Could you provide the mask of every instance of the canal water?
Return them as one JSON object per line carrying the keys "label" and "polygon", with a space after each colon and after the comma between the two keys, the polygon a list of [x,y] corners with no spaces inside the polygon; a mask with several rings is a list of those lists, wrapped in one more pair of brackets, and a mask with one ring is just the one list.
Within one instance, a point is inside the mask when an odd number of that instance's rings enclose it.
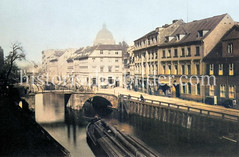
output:
{"label": "canal water", "polygon": [[[213,132],[205,134],[200,132],[189,132],[188,129],[161,122],[160,121],[147,118],[140,117],[136,115],[128,115],[114,111],[105,119],[119,130],[140,140],[163,156],[170,157],[182,156],[195,157],[202,157],[206,156],[211,157],[215,157],[219,156],[223,157],[232,156],[239,156],[238,152],[239,152],[238,148],[235,143],[234,143],[217,138],[213,136]],[[35,114],[36,121],[42,125],[46,131],[47,131],[62,145],[68,150],[70,151],[72,157],[89,157],[94,156],[86,141],[86,126],[88,122],[82,118],[82,113],[78,111],[74,111],[68,108],[65,108],[64,96],[59,94],[49,93],[36,95]]]}

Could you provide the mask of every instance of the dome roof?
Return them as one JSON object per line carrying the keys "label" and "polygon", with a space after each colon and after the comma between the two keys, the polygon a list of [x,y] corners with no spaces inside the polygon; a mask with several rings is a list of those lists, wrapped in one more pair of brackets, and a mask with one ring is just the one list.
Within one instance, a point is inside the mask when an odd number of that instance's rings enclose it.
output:
{"label": "dome roof", "polygon": [[115,43],[112,33],[108,30],[107,29],[105,23],[102,28],[98,33],[94,42],[94,45],[103,44],[103,45],[110,44],[115,44]]}

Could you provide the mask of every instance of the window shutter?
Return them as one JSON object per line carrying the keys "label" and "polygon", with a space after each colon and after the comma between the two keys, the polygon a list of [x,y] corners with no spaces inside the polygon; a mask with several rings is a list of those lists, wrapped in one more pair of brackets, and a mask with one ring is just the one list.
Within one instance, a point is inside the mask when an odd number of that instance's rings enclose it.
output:
{"label": "window shutter", "polygon": [[236,76],[236,64],[238,63],[233,63],[233,69],[234,75],[232,76]]}
{"label": "window shutter", "polygon": [[219,64],[214,64],[214,74],[216,77],[219,73]]}
{"label": "window shutter", "polygon": [[238,71],[239,69],[237,68],[239,65],[238,63],[234,63],[234,75],[235,77],[238,73]]}
{"label": "window shutter", "polygon": [[206,67],[206,74],[209,75],[210,64],[207,64]]}
{"label": "window shutter", "polygon": [[229,73],[229,65],[227,64],[223,64],[223,76],[227,76]]}

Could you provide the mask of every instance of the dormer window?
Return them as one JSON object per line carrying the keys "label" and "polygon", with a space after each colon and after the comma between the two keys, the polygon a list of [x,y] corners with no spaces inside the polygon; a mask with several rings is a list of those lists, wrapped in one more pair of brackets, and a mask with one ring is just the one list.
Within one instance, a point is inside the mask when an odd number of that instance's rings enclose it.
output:
{"label": "dormer window", "polygon": [[166,36],[165,38],[165,42],[169,42],[175,37],[171,36]]}
{"label": "dormer window", "polygon": [[157,42],[157,35],[155,38],[155,42]]}
{"label": "dormer window", "polygon": [[165,42],[169,42],[169,36],[166,36],[165,38]]}
{"label": "dormer window", "polygon": [[206,35],[207,34],[209,30],[199,30],[198,33],[198,37],[202,37]]}
{"label": "dormer window", "polygon": [[177,34],[176,37],[177,42],[178,41],[182,39],[185,35],[183,34]]}

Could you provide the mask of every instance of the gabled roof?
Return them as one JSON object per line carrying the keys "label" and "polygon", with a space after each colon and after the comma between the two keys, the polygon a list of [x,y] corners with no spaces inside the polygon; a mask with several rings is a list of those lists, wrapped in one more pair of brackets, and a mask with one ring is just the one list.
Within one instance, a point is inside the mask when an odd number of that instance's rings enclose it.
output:
{"label": "gabled roof", "polygon": [[141,37],[135,40],[136,41],[146,38],[149,36],[156,34],[157,35],[158,34],[157,27],[156,29],[152,31]]}
{"label": "gabled roof", "polygon": [[173,24],[169,25],[165,28],[161,30],[160,29],[159,40],[159,44],[163,44],[165,41],[165,37],[170,36],[172,36],[172,33],[174,33],[176,29],[177,30],[180,26],[180,25],[184,24],[184,21],[183,20],[179,20],[175,21],[174,19],[175,22]]}
{"label": "gabled roof", "polygon": [[184,23],[184,21],[180,19],[181,20],[174,20],[172,24],[168,25],[168,24],[163,25],[165,26],[159,27],[158,27],[154,30],[141,37],[134,41],[138,41],[146,38],[152,35],[158,35],[159,33],[159,38],[163,38],[163,42],[164,41],[164,37],[170,35],[171,35],[180,24]]}
{"label": "gabled roof", "polygon": [[61,50],[57,50],[54,52],[54,56],[59,57],[60,57],[66,52],[64,50],[60,51]]}
{"label": "gabled roof", "polygon": [[96,48],[96,50],[122,50],[122,46],[120,45],[98,45]]}
{"label": "gabled roof", "polygon": [[[182,39],[178,41],[174,38],[174,39],[166,43],[164,43],[161,45],[160,46],[172,45],[177,44],[187,43],[190,42],[201,41],[217,26],[224,17],[228,15],[229,14],[224,14],[222,15],[216,16],[200,20],[196,20],[188,23],[182,23],[171,36],[175,36],[179,34],[185,35]],[[208,32],[205,36],[201,37],[198,37],[198,31],[200,31],[201,30],[208,30]]]}
{"label": "gabled roof", "polygon": [[[239,39],[239,25],[235,24],[230,30],[228,30],[217,44],[212,50],[212,51],[209,52],[207,56],[205,56],[203,60],[206,62],[211,59],[222,60],[222,59],[226,59],[227,58],[223,56],[222,49],[222,42],[225,41],[230,40]],[[235,58],[234,55],[233,57]]]}
{"label": "gabled roof", "polygon": [[223,36],[222,40],[225,40],[223,41],[228,40],[239,39],[239,25],[235,24],[237,25],[235,25]]}
{"label": "gabled roof", "polygon": [[88,58],[91,53],[95,50],[122,50],[122,46],[120,45],[99,45],[101,44],[94,46],[90,46],[83,48],[81,48],[74,52],[75,53],[66,60],[69,61],[75,60]]}
{"label": "gabled roof", "polygon": [[206,55],[203,59],[204,62],[210,61],[211,59],[222,58],[222,45],[221,40],[212,50],[211,52]]}
{"label": "gabled roof", "polygon": [[86,58],[99,46],[89,46],[85,48],[81,48],[74,53],[76,54],[74,58],[75,59],[81,59]]}

